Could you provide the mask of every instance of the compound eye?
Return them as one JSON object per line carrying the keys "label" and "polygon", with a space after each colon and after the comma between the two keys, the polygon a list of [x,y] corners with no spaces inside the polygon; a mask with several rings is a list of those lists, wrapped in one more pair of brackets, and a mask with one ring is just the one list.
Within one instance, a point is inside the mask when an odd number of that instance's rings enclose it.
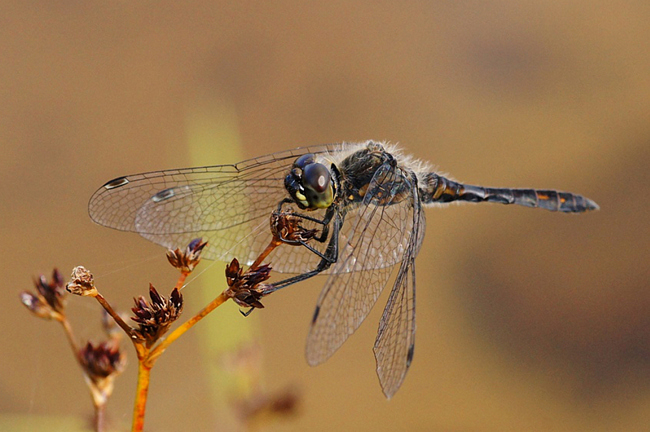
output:
{"label": "compound eye", "polygon": [[317,192],[320,193],[324,192],[330,185],[331,177],[329,170],[322,164],[318,163],[311,163],[304,167],[302,181],[304,186],[308,187]]}
{"label": "compound eye", "polygon": [[296,160],[293,165],[296,168],[304,169],[307,165],[314,163],[314,155],[312,154],[305,154],[296,159]]}

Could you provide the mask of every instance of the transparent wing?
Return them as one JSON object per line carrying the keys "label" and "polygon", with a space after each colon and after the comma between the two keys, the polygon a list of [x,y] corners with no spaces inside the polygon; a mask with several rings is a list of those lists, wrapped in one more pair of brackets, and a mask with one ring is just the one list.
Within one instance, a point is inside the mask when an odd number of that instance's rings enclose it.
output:
{"label": "transparent wing", "polygon": [[[204,237],[209,243],[202,256],[206,258],[227,261],[236,256],[243,263],[250,264],[270,241],[269,219],[279,202],[287,196],[284,186],[284,178],[297,157],[303,154],[333,152],[339,149],[341,145],[323,145],[295,149],[248,160],[234,165],[224,165],[161,171],[132,175],[115,179],[107,183],[95,192],[89,201],[89,213],[92,219],[99,224],[119,230],[135,232],[152,241],[168,248],[183,247],[196,237]],[[316,256],[301,247],[283,247],[274,252],[274,271],[300,273],[312,268],[318,261]]]}
{"label": "transparent wing", "polygon": [[[415,319],[415,257],[420,247],[424,231],[425,221],[419,199],[415,199],[413,212],[414,230],[410,238],[392,290],[381,318],[377,336],[373,350],[376,358],[377,372],[382,389],[387,398],[391,398],[401,386],[413,358],[416,326]],[[416,188],[414,194],[418,193]]]}
{"label": "transparent wing", "polygon": [[319,298],[307,341],[306,352],[307,361],[312,366],[322,363],[330,357],[360,325],[369,313],[392,273],[394,267],[379,265],[378,263],[397,262],[402,259],[408,246],[413,224],[413,197],[394,196],[392,202],[384,197],[380,200],[382,193],[410,184],[410,180],[400,170],[385,164],[377,170],[367,190],[364,201],[355,215],[349,230],[349,237],[341,240],[339,247],[339,257],[323,289]]}

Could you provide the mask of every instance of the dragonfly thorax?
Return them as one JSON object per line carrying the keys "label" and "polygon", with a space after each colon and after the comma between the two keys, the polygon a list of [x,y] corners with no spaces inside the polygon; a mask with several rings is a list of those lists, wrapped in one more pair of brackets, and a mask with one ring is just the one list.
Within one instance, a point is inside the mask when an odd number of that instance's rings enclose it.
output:
{"label": "dragonfly thorax", "polygon": [[305,154],[296,159],[289,174],[285,177],[285,187],[291,197],[301,209],[309,209],[313,210],[321,208],[327,208],[332,204],[334,197],[334,192],[332,176],[328,168],[324,165],[314,161],[314,154]]}

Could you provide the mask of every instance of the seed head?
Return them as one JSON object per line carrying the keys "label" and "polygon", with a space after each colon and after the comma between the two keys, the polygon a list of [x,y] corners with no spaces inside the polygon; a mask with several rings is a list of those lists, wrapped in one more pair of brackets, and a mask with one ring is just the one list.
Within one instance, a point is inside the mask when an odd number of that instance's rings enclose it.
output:
{"label": "seed head", "polygon": [[239,305],[243,307],[260,308],[264,307],[259,300],[264,296],[263,290],[266,285],[261,283],[270,277],[271,266],[267,265],[262,265],[244,272],[236,258],[226,267],[225,271],[227,283],[229,287],[227,291],[228,295]]}
{"label": "seed head", "polygon": [[53,269],[52,279],[48,282],[42,274],[34,280],[36,289],[36,294],[25,290],[20,294],[21,302],[35,315],[41,318],[48,319],[61,319],[65,306],[64,298],[65,294],[63,277],[57,269]]}
{"label": "seed head", "polygon": [[109,376],[117,374],[121,372],[125,366],[126,358],[120,350],[119,344],[111,342],[102,342],[95,346],[89,341],[79,352],[80,362],[90,379],[95,382]]}
{"label": "seed head", "polygon": [[149,302],[142,296],[134,298],[135,304],[132,310],[135,316],[130,318],[138,324],[138,328],[134,331],[137,337],[145,342],[149,348],[166,332],[174,321],[180,316],[183,306],[183,297],[179,290],[175,287],[168,299],[158,293],[156,289],[150,284],[149,294],[151,301]]}
{"label": "seed head", "polygon": [[82,266],[78,266],[73,269],[70,282],[66,286],[67,291],[73,294],[83,296],[96,296],[98,293],[94,283],[94,278],[92,274]]}
{"label": "seed head", "polygon": [[126,356],[120,351],[119,344],[115,341],[110,341],[101,343],[96,346],[89,342],[79,351],[78,355],[79,361],[85,373],[84,375],[89,386],[93,400],[96,406],[100,406],[105,405],[113,390],[114,384],[114,379],[121,373],[125,366],[126,362]]}
{"label": "seed head", "polygon": [[297,245],[306,242],[315,236],[317,231],[316,229],[306,229],[300,225],[301,218],[290,211],[274,211],[270,219],[271,231],[274,237],[288,244],[295,244]]}
{"label": "seed head", "polygon": [[174,250],[168,250],[166,255],[170,264],[184,273],[191,273],[200,261],[200,254],[207,244],[207,242],[203,242],[201,238],[198,238],[191,241],[184,251],[182,251],[178,248]]}

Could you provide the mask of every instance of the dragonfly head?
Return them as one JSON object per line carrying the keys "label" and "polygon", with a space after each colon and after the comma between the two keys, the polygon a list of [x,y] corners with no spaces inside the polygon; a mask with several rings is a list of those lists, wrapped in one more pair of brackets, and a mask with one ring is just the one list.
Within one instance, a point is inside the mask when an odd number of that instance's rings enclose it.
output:
{"label": "dragonfly head", "polygon": [[285,187],[298,206],[302,209],[312,209],[327,208],[332,204],[334,196],[332,177],[330,172],[326,166],[320,163],[314,161],[314,154],[305,154],[296,159],[290,172],[285,178]]}

